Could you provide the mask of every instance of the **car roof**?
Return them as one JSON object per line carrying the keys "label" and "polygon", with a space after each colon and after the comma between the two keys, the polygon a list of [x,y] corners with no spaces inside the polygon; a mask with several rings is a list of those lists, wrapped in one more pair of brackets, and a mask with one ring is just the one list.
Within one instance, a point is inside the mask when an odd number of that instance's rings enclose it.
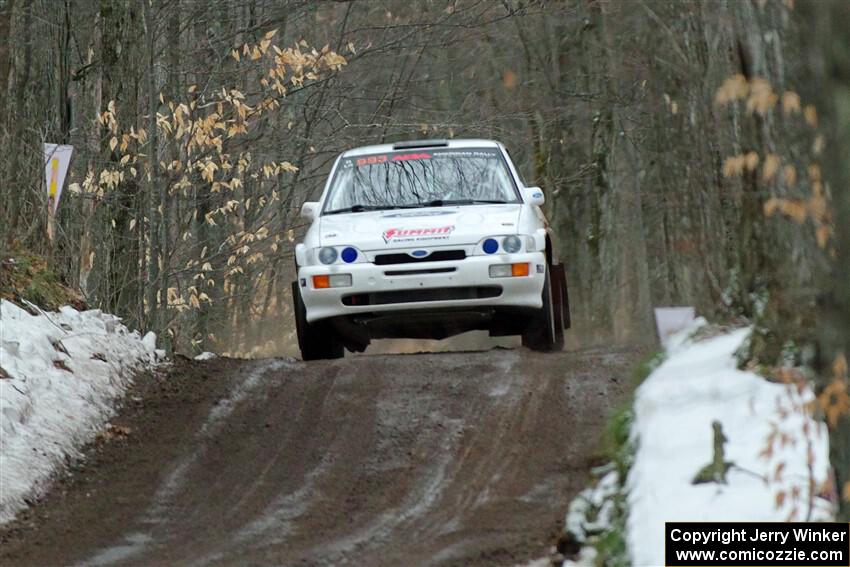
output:
{"label": "car roof", "polygon": [[[424,140],[402,141],[386,144],[366,146],[351,149],[344,152],[341,157],[349,157],[393,152],[396,151],[410,151],[411,149],[442,148],[454,149],[461,148],[497,148],[502,147],[500,143],[492,140],[480,139],[449,139],[447,140]],[[398,146],[408,146],[406,147],[396,147]]]}

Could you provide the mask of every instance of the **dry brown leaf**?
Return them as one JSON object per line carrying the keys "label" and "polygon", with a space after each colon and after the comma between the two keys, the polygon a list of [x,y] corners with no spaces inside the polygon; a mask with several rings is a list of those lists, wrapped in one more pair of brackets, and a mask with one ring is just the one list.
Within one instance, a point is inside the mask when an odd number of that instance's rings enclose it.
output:
{"label": "dry brown leaf", "polygon": [[745,98],[749,92],[749,84],[743,74],[737,74],[726,79],[723,84],[717,91],[715,97],[715,103],[719,106]]}
{"label": "dry brown leaf", "polygon": [[797,175],[796,168],[792,165],[786,165],[783,169],[783,176],[788,186],[793,187],[796,183],[797,179]]}
{"label": "dry brown leaf", "polygon": [[750,82],[750,93],[746,103],[746,109],[748,114],[756,113],[764,115],[776,105],[778,97],[774,92],[769,82],[763,78],[759,77],[755,77]]}
{"label": "dry brown leaf", "polygon": [[792,91],[786,91],[782,96],[782,103],[783,112],[787,115],[794,113],[799,113],[801,110],[801,100],[799,94]]}
{"label": "dry brown leaf", "polygon": [[746,154],[745,159],[745,166],[747,170],[751,172],[755,170],[758,166],[760,159],[758,153],[751,151]]}
{"label": "dry brown leaf", "polygon": [[807,105],[804,109],[803,113],[806,121],[812,128],[816,128],[818,124],[818,116],[816,108],[812,105]]}
{"label": "dry brown leaf", "polygon": [[808,174],[810,179],[813,183],[817,183],[822,181],[821,169],[818,164],[810,164],[808,167]]}
{"label": "dry brown leaf", "polygon": [[818,401],[830,427],[834,428],[837,426],[839,419],[850,411],[850,394],[848,394],[846,381],[842,379],[835,379],[824,389],[818,397]]}
{"label": "dry brown leaf", "polygon": [[827,200],[822,195],[822,191],[818,191],[809,199],[808,204],[810,214],[812,218],[820,222],[821,222],[828,218]]}
{"label": "dry brown leaf", "polygon": [[844,353],[839,353],[836,357],[832,365],[833,375],[835,379],[842,379],[847,377],[848,365],[847,360]]}
{"label": "dry brown leaf", "polygon": [[822,249],[825,249],[829,239],[831,233],[831,229],[826,225],[819,225],[816,230],[816,237],[818,246]]}
{"label": "dry brown leaf", "polygon": [[765,216],[769,217],[776,213],[779,208],[780,202],[779,198],[772,197],[765,202],[763,207],[763,211]]}
{"label": "dry brown leaf", "polygon": [[133,432],[131,428],[124,426],[117,426],[110,424],[108,424],[103,432],[99,433],[97,437],[99,441],[124,440]]}
{"label": "dry brown leaf", "polygon": [[782,200],[780,206],[783,214],[784,214],[799,224],[801,224],[805,222],[807,215],[807,209],[805,205],[798,200]]}
{"label": "dry brown leaf", "polygon": [[746,158],[743,154],[741,155],[731,156],[726,158],[723,165],[722,172],[724,177],[728,178],[742,174],[744,170],[746,162]]}
{"label": "dry brown leaf", "polygon": [[771,153],[766,156],[765,159],[762,170],[762,179],[765,181],[771,181],[776,175],[780,166],[780,159],[778,155]]}

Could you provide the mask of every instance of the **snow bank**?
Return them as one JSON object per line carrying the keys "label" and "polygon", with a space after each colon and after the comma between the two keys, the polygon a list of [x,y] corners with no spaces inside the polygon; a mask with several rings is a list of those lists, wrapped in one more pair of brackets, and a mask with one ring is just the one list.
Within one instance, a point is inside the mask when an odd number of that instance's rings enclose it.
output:
{"label": "snow bank", "polygon": [[66,306],[55,312],[33,316],[8,301],[0,301],[0,443],[0,524],[11,520],[18,511],[26,506],[26,500],[41,493],[56,470],[64,463],[66,455],[76,455],[79,448],[101,431],[114,410],[113,405],[130,384],[136,371],[155,362],[155,336],[151,332],[143,339],[120,323],[120,318],[94,310],[80,312]]}
{"label": "snow bank", "polygon": [[616,471],[611,470],[601,477],[595,485],[585,489],[571,502],[565,521],[565,531],[573,535],[577,541],[583,542],[587,541],[589,535],[602,532],[610,526],[614,504],[613,499],[616,495],[618,488],[618,475]]}
{"label": "snow bank", "polygon": [[[694,326],[673,337],[667,345],[667,358],[636,391],[634,429],[638,449],[628,479],[628,516],[626,537],[632,564],[637,566],[664,565],[664,521],[786,521],[793,515],[796,520],[806,520],[810,511],[808,449],[812,452],[812,475],[817,487],[828,477],[828,449],[826,432],[798,411],[785,411],[811,398],[811,392],[798,393],[796,388],[766,381],[763,377],[736,369],[734,353],[748,337],[750,329],[738,329],[723,335],[696,342],[688,338],[696,330]],[[712,421],[720,421],[726,439],[725,460],[736,464],[727,474],[728,484],[691,484],[692,479],[713,457]],[[831,511],[817,498],[813,498],[812,520],[827,517]],[[777,432],[770,456],[761,455],[773,431]],[[808,435],[803,434],[804,424],[808,425]],[[782,433],[789,437],[782,443]]]}

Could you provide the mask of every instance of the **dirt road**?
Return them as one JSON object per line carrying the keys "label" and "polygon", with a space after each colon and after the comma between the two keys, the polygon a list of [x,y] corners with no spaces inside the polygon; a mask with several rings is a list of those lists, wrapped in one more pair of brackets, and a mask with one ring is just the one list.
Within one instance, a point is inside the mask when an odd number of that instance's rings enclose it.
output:
{"label": "dirt road", "polygon": [[556,539],[568,501],[584,484],[597,453],[601,427],[612,408],[624,398],[638,350],[590,350],[544,355],[520,349],[464,353],[366,356],[308,364],[286,360],[178,362],[168,375],[141,380],[114,424],[119,426],[88,449],[88,456],[37,505],[0,531],[0,565],[13,565],[488,565],[515,564],[545,556]]}

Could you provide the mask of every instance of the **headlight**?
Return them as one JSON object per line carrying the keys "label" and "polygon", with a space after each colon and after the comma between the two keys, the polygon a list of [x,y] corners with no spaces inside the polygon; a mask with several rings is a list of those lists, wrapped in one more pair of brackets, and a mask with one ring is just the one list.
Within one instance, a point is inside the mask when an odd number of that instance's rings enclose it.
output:
{"label": "headlight", "polygon": [[492,254],[498,251],[499,245],[497,240],[493,238],[487,238],[483,243],[482,248],[484,252],[488,254]]}
{"label": "headlight", "polygon": [[324,247],[319,250],[318,257],[321,263],[326,264],[331,264],[335,262],[338,255],[336,249],[332,247]]}
{"label": "headlight", "polygon": [[502,246],[506,252],[511,253],[515,253],[520,251],[522,247],[522,243],[519,237],[515,235],[509,235],[504,238],[502,242]]}

